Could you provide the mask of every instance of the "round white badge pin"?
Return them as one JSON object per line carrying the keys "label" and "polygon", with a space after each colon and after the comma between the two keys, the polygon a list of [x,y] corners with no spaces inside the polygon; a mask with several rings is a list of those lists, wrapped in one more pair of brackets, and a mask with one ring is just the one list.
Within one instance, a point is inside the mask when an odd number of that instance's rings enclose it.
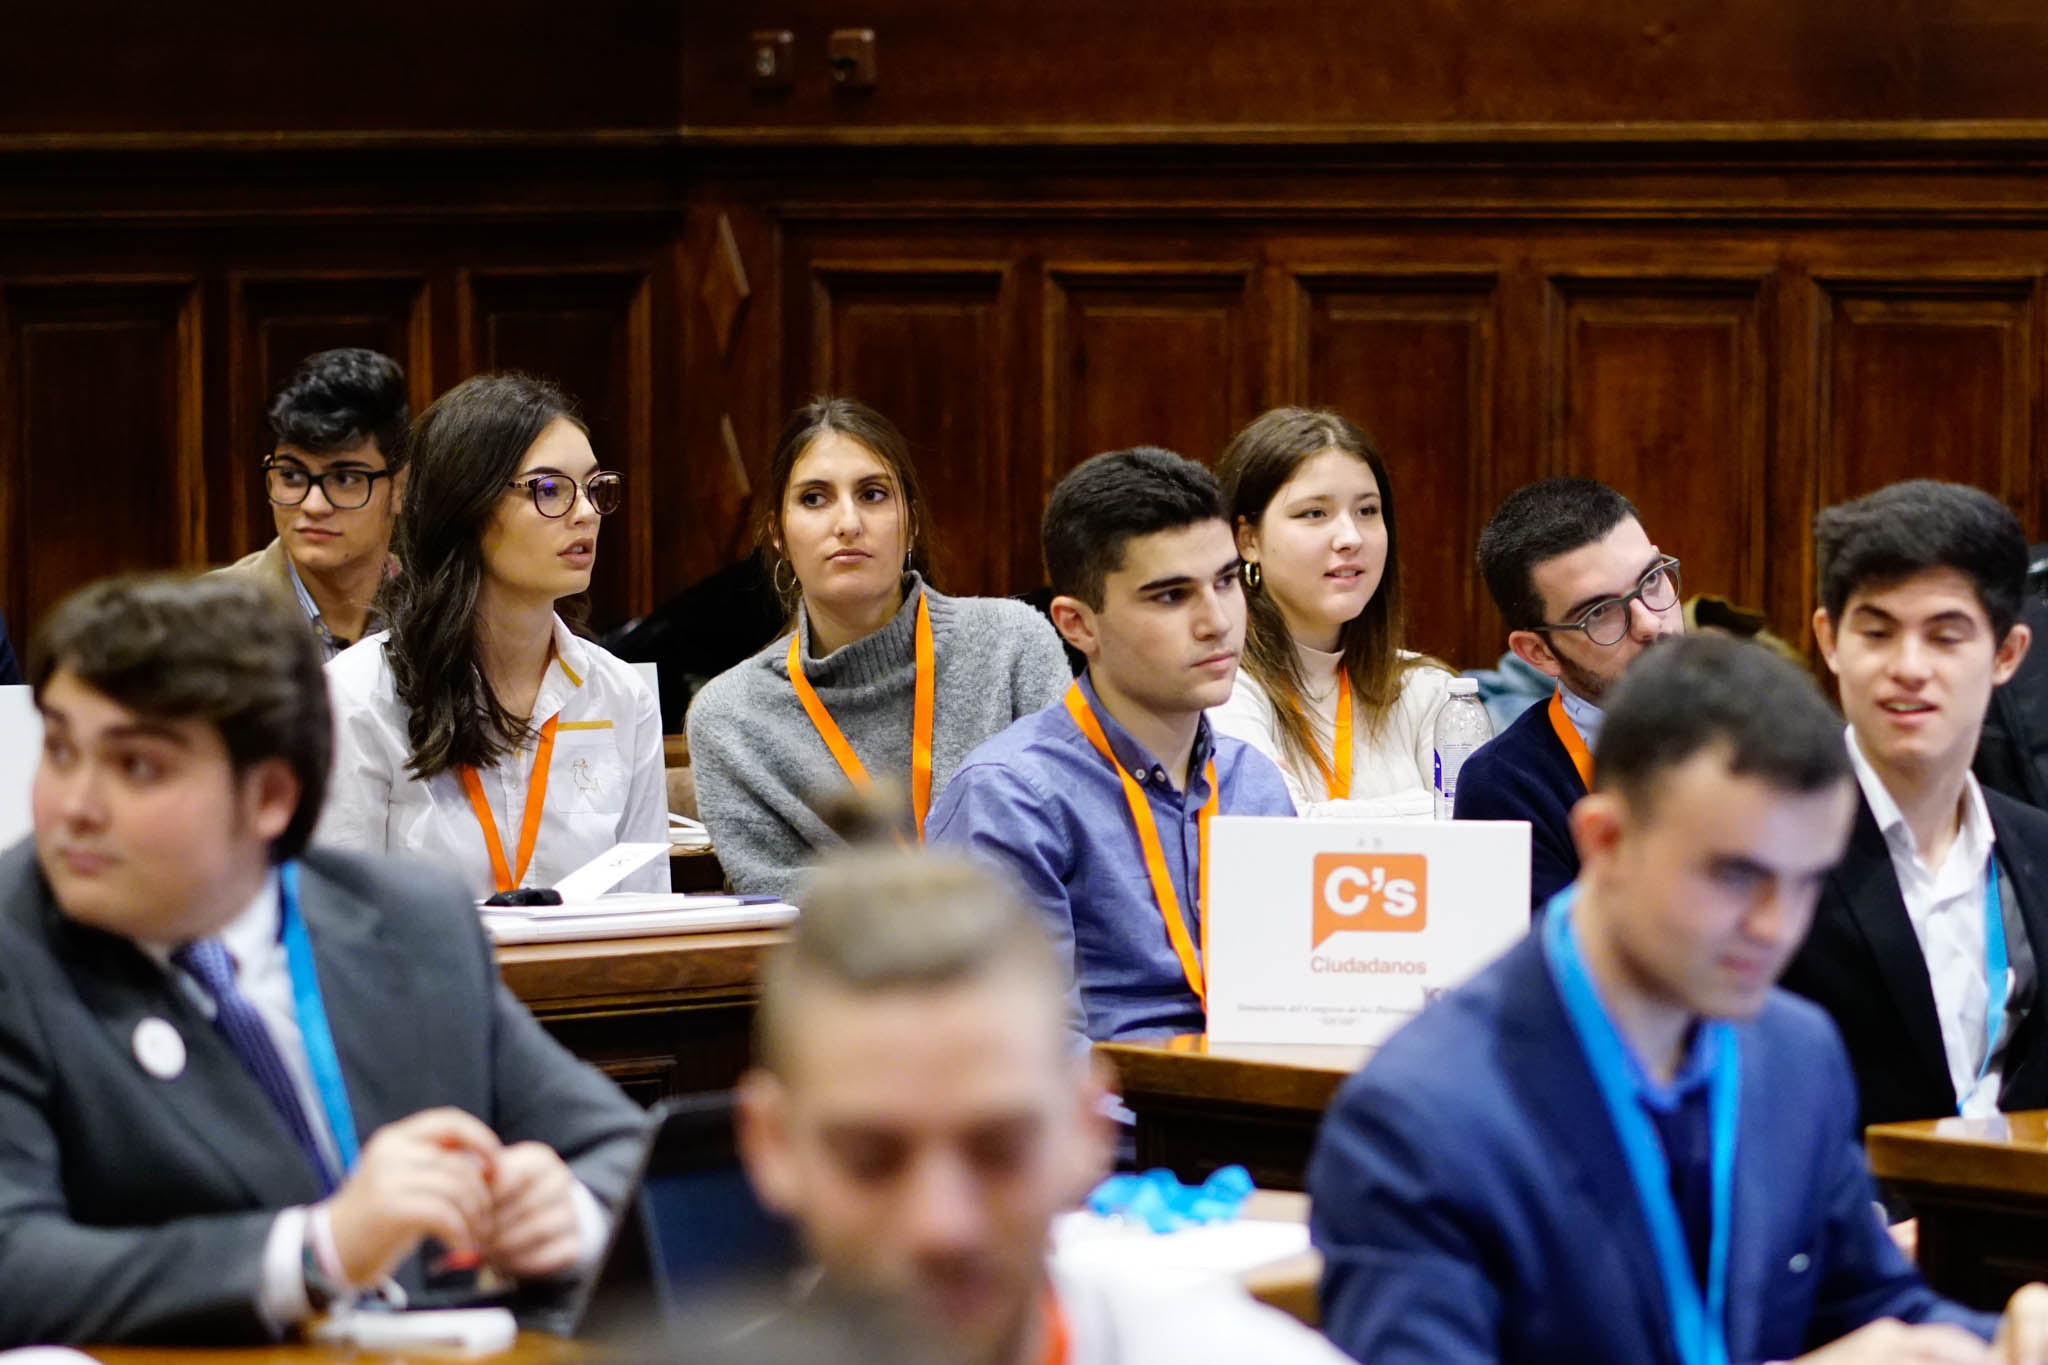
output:
{"label": "round white badge pin", "polygon": [[154,1016],[144,1018],[136,1025],[132,1037],[132,1049],[138,1063],[150,1076],[167,1081],[175,1079],[184,1071],[187,1059],[186,1046],[176,1028],[166,1020]]}

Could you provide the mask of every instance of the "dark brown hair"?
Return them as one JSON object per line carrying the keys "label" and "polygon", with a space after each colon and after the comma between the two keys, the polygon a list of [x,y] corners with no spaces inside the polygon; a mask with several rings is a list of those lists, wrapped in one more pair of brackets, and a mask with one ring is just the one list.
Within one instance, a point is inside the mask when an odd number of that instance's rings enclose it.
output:
{"label": "dark brown hair", "polygon": [[218,731],[237,776],[267,758],[284,759],[298,780],[300,794],[291,821],[269,846],[272,862],[284,862],[305,849],[323,804],[330,760],[331,726],[321,652],[303,618],[248,579],[224,575],[189,577],[154,575],[106,579],[71,594],[44,619],[29,650],[28,676],[38,702],[52,676],[61,668],[132,712],[156,721],[204,721]]}
{"label": "dark brown hair", "polygon": [[[1380,583],[1360,614],[1340,628],[1339,647],[1362,737],[1375,738],[1398,700],[1406,670],[1424,661],[1400,657],[1404,621],[1395,498],[1383,457],[1365,430],[1332,410],[1283,407],[1266,412],[1237,433],[1216,468],[1235,527],[1242,522],[1257,527],[1270,502],[1307,461],[1333,449],[1366,463],[1378,486],[1388,546]],[[1248,591],[1244,666],[1270,697],[1280,746],[1304,773],[1311,768],[1329,778],[1332,766],[1312,728],[1299,657],[1278,606],[1268,592]]]}
{"label": "dark brown hair", "polygon": [[[795,464],[818,438],[831,431],[860,443],[879,459],[896,480],[905,510],[905,533],[910,566],[931,582],[931,563],[936,556],[936,533],[928,513],[908,443],[899,430],[882,414],[853,399],[821,395],[792,413],[780,434],[771,461],[756,526],[756,541],[772,581],[786,561],[781,549],[784,503]],[[791,588],[775,587],[788,617],[793,622],[802,591],[792,578]]]}
{"label": "dark brown hair", "polygon": [[[411,480],[391,541],[400,568],[380,594],[379,611],[391,630],[387,649],[397,695],[406,712],[410,772],[422,780],[459,766],[489,767],[528,738],[529,721],[503,707],[482,671],[477,646],[479,592],[483,575],[482,537],[530,448],[552,421],[563,419],[588,433],[571,400],[553,385],[527,375],[507,373],[475,376],[446,392],[422,413],[410,432]],[[583,602],[572,598],[557,608],[571,625],[581,625]]]}

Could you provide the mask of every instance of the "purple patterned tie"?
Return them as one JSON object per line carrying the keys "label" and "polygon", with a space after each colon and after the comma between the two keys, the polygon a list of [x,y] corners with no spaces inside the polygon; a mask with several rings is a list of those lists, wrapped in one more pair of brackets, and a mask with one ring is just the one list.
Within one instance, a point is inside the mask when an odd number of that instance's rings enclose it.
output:
{"label": "purple patterned tie", "polygon": [[215,1027],[265,1093],[309,1160],[324,1197],[336,1187],[289,1073],[255,1005],[236,988],[234,960],[224,946],[216,940],[198,940],[172,952],[171,961],[198,981],[216,1002]]}

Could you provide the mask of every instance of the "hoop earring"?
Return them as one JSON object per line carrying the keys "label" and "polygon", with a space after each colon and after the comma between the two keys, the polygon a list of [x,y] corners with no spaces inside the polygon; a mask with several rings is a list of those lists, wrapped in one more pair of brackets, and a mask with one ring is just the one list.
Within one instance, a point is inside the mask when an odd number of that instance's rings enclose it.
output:
{"label": "hoop earring", "polygon": [[1262,568],[1258,562],[1246,560],[1241,563],[1240,573],[1243,584],[1247,589],[1256,591],[1261,587],[1263,580]]}
{"label": "hoop earring", "polygon": [[[771,572],[771,586],[779,599],[787,601],[798,594],[798,586],[793,567],[786,559],[779,558]],[[785,588],[781,581],[781,574],[786,568],[789,572],[789,584]]]}

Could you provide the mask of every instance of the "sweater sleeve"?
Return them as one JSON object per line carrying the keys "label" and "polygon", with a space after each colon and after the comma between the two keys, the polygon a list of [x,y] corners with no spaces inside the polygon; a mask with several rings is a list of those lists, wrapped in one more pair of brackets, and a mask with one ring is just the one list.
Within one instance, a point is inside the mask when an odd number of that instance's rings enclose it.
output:
{"label": "sweater sleeve", "polygon": [[707,688],[690,710],[686,722],[701,816],[729,885],[738,894],[770,894],[786,900],[793,896],[814,850],[789,821],[776,812],[755,779],[760,771],[747,752],[744,715],[734,713],[726,690]]}
{"label": "sweater sleeve", "polygon": [[1027,607],[1030,620],[1017,633],[1011,680],[1012,720],[1031,714],[1059,701],[1074,678],[1058,633],[1046,619]]}

